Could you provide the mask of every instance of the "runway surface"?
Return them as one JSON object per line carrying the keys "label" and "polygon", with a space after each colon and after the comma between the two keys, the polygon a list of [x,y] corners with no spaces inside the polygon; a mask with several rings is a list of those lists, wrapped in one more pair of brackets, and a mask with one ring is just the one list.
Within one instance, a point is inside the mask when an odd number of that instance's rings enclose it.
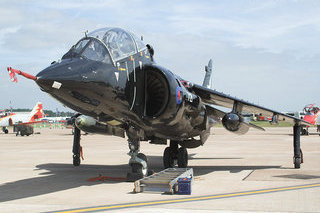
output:
{"label": "runway surface", "polygon": [[[266,132],[251,130],[246,135],[240,136],[228,132],[222,128],[216,128],[204,146],[194,149],[189,149],[189,166],[194,169],[195,179],[192,189],[192,195],[171,195],[156,193],[132,193],[133,183],[118,181],[105,181],[89,182],[88,179],[102,175],[123,179],[130,168],[127,164],[129,159],[127,143],[125,139],[110,136],[90,135],[82,135],[82,143],[85,159],[80,167],[72,167],[72,138],[71,131],[67,129],[41,129],[39,134],[27,137],[17,137],[13,134],[0,134],[0,212],[69,212],[107,211],[120,212],[208,212],[228,212],[232,211],[241,212],[320,212],[320,137],[316,134],[301,137],[301,145],[304,155],[305,162],[300,169],[293,169],[292,159],[293,155],[292,128],[267,128]],[[162,171],[162,154],[165,146],[142,143],[140,150],[148,156],[149,166],[156,171]],[[316,132],[312,127],[311,132]]]}

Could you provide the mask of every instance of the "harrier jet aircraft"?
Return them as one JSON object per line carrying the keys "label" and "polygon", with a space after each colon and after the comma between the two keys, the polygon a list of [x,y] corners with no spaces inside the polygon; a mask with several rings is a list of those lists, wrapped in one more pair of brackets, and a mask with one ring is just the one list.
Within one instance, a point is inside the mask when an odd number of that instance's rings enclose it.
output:
{"label": "harrier jet aircraft", "polygon": [[[73,165],[80,166],[80,130],[87,132],[118,136],[123,138],[127,135],[130,157],[129,164],[133,171],[127,174],[137,178],[148,174],[147,157],[140,152],[140,141],[148,141],[152,144],[161,144],[166,145],[169,139],[169,146],[164,149],[163,160],[164,168],[173,167],[177,163],[179,167],[188,167],[188,154],[187,149],[203,146],[210,134],[210,129],[216,122],[221,122],[226,129],[237,134],[244,134],[251,128],[264,129],[244,121],[241,112],[248,112],[273,117],[272,122],[276,124],[279,119],[285,118],[293,122],[294,140],[294,162],[295,168],[300,168],[302,158],[300,147],[300,127],[309,123],[300,119],[269,109],[262,107],[208,88],[212,66],[210,61],[203,86],[185,80],[154,61],[154,49],[149,44],[145,44],[133,34],[120,28],[102,28],[87,34],[82,38],[58,61],[53,63],[35,76],[10,68],[8,70],[11,77],[15,73],[22,75],[35,81],[43,91],[48,93],[63,104],[78,112],[75,121],[75,132],[73,142]],[[219,110],[216,106],[229,107],[230,111],[226,112]]]}

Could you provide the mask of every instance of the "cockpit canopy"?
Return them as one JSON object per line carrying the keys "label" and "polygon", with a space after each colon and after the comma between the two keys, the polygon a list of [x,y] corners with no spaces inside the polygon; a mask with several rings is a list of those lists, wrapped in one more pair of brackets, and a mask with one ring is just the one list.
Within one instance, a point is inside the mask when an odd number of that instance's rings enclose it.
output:
{"label": "cockpit canopy", "polygon": [[134,54],[147,48],[146,47],[143,42],[134,35],[122,29],[118,28],[101,28],[103,29],[98,29],[90,33],[85,37],[80,40],[77,44],[73,46],[69,52],[63,56],[63,59],[72,57],[81,56],[91,60],[100,61],[106,63],[111,63],[115,64],[115,62]]}
{"label": "cockpit canopy", "polygon": [[313,115],[317,114],[320,110],[320,108],[316,106],[315,107],[315,102],[314,104],[310,104],[305,106],[303,110],[304,111],[306,115]]}

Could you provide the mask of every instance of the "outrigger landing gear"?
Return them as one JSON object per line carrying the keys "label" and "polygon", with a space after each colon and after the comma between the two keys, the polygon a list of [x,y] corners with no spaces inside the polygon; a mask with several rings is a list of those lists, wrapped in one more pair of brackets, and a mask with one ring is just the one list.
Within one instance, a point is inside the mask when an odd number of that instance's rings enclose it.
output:
{"label": "outrigger landing gear", "polygon": [[75,166],[79,166],[81,162],[80,157],[81,148],[80,143],[80,129],[75,126],[74,127],[74,132],[73,149],[73,165]]}
{"label": "outrigger landing gear", "polygon": [[309,135],[309,132],[307,127],[305,128],[301,128],[301,135]]}
{"label": "outrigger landing gear", "polygon": [[170,146],[165,148],[163,156],[163,164],[165,168],[170,168],[174,167],[177,162],[179,168],[186,168],[188,165],[188,153],[186,148],[184,147],[182,147],[178,148],[178,142],[176,141],[170,141]]}
{"label": "outrigger landing gear", "polygon": [[301,163],[303,163],[303,159],[302,150],[300,148],[300,136],[301,126],[297,124],[295,124],[293,128],[293,138],[294,154],[293,161],[295,168],[300,168]]}
{"label": "outrigger landing gear", "polygon": [[148,175],[147,157],[142,153],[139,153],[140,145],[140,141],[136,139],[130,139],[129,137],[128,141],[128,145],[130,150],[128,154],[131,157],[129,161],[129,165],[131,166],[131,173],[127,173],[127,180],[130,181],[134,181],[142,178]]}

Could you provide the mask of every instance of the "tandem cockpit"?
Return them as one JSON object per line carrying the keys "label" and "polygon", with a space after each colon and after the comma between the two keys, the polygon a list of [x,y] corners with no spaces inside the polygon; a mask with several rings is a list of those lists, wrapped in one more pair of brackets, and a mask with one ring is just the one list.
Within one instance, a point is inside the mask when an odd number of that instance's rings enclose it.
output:
{"label": "tandem cockpit", "polygon": [[119,28],[101,28],[103,29],[98,29],[88,34],[74,45],[62,58],[63,59],[71,58],[76,57],[82,57],[88,59],[88,60],[99,61],[104,63],[116,65],[116,62],[120,60],[145,50],[147,48],[145,44],[133,34],[129,32]]}

